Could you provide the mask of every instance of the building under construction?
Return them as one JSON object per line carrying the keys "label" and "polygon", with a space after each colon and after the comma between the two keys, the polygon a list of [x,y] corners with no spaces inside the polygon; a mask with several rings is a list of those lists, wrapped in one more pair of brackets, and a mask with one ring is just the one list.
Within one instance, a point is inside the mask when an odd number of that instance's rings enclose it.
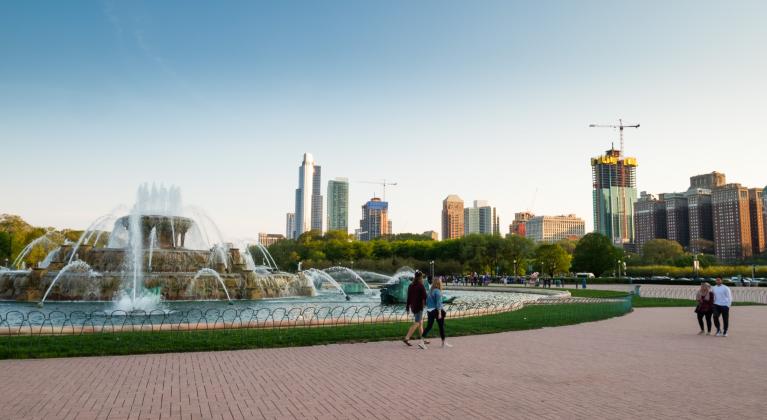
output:
{"label": "building under construction", "polygon": [[632,157],[623,157],[621,152],[613,147],[602,156],[591,159],[593,188],[594,230],[611,238],[614,244],[622,246],[634,242],[634,205],[637,200],[636,177],[637,160]]}

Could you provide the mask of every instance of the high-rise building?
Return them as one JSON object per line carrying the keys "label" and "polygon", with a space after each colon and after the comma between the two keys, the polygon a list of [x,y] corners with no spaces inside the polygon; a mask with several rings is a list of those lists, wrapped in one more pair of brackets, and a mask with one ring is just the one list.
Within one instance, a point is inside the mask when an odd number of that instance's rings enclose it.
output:
{"label": "high-rise building", "polygon": [[562,239],[579,239],[585,235],[585,224],[584,220],[572,214],[568,215],[552,216],[536,216],[527,221],[525,225],[526,237],[537,242],[541,242],[552,243]]}
{"label": "high-rise building", "polygon": [[689,246],[689,220],[688,201],[685,193],[668,193],[662,195],[661,200],[665,202],[666,207],[667,233],[667,238],[677,242],[684,247]]}
{"label": "high-rise building", "polygon": [[327,214],[328,219],[327,226],[328,230],[342,231],[348,234],[348,212],[349,182],[347,178],[336,178],[328,182],[327,195]]}
{"label": "high-rise building", "polygon": [[726,184],[712,189],[712,208],[716,257],[720,260],[736,260],[746,258],[753,255],[750,224],[751,226],[749,199],[749,190],[739,184]]}
{"label": "high-rise building", "polygon": [[[763,208],[762,206],[763,212],[763,223],[765,227],[766,231],[767,229],[767,187],[765,187],[763,191],[763,196],[762,194],[763,202]],[[767,236],[767,231],[766,234]]]}
{"label": "high-rise building", "polygon": [[498,236],[500,236],[500,220],[495,207],[493,207],[493,212],[492,210],[493,216],[493,224],[492,229],[493,235]]}
{"label": "high-rise building", "polygon": [[711,201],[711,190],[701,187],[691,187],[685,194],[688,206],[689,226],[689,248],[691,252],[696,253],[704,252],[703,244],[708,241],[713,242],[714,238],[713,225],[713,219]]}
{"label": "high-rise building", "polygon": [[360,229],[358,235],[360,240],[367,241],[375,239],[390,234],[391,222],[388,218],[388,203],[383,201],[380,198],[374,197],[362,207],[362,218],[360,221]]}
{"label": "high-rise building", "polygon": [[612,148],[604,155],[591,159],[592,170],[594,223],[595,231],[608,236],[615,245],[623,245],[634,241],[634,204],[637,200],[636,179],[636,172],[637,162],[635,158],[622,156],[621,151]]}
{"label": "high-rise building", "polygon": [[690,177],[690,189],[701,188],[710,190],[716,187],[724,186],[726,183],[726,178],[725,174],[714,171],[710,173],[698,175]]}
{"label": "high-rise building", "polygon": [[635,246],[637,251],[640,251],[646,242],[655,239],[667,238],[666,204],[655,196],[642,191],[634,208],[635,220]]}
{"label": "high-rise building", "polygon": [[464,202],[458,195],[450,195],[443,200],[442,219],[442,239],[445,240],[458,238],[464,236]]}
{"label": "high-rise building", "polygon": [[509,227],[509,234],[513,235],[526,236],[526,232],[525,225],[527,221],[528,221],[535,216],[530,212],[517,212],[512,223]]}
{"label": "high-rise building", "polygon": [[760,255],[767,250],[767,246],[765,243],[765,233],[763,201],[763,191],[758,188],[749,189],[749,203],[750,223],[752,247],[752,251],[754,256]]}
{"label": "high-rise building", "polygon": [[258,241],[262,246],[268,247],[277,242],[286,239],[286,237],[280,234],[258,233]]}
{"label": "high-rise building", "polygon": [[295,238],[308,231],[314,230],[322,233],[323,219],[323,205],[321,191],[321,167],[316,165],[312,155],[305,152],[302,164],[299,168],[299,181],[295,199]]}
{"label": "high-rise building", "polygon": [[483,200],[474,200],[473,207],[465,208],[464,211],[464,233],[465,235],[478,233],[492,235],[494,232],[496,220],[495,209],[489,205],[487,201]]}
{"label": "high-rise building", "polygon": [[287,239],[296,239],[296,230],[295,217],[295,213],[286,213],[286,233],[285,235]]}
{"label": "high-rise building", "polygon": [[464,209],[464,218],[463,222],[464,230],[464,235],[476,234],[480,232],[480,209],[475,207],[468,207]]}

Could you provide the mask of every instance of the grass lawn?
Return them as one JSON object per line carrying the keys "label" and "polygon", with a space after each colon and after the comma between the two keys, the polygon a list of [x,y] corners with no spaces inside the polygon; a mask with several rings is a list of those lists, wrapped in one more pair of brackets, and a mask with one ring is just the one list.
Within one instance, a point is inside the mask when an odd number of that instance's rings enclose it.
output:
{"label": "grass lawn", "polygon": [[[664,298],[644,297],[632,295],[632,306],[636,308],[661,307],[695,307],[697,303],[693,300],[683,299]],[[573,297],[596,298],[608,298],[623,297],[628,295],[628,293],[619,291],[600,290],[590,289],[556,289],[559,290],[566,290],[570,292]],[[734,302],[734,306],[743,306],[762,305],[758,303],[744,302]]]}
{"label": "grass lawn", "polygon": [[[351,325],[327,327],[308,327],[273,329],[234,329],[230,330],[143,332],[113,333],[56,336],[26,336],[0,337],[0,359],[65,357],[224,350],[320,345],[336,343],[365,342],[401,339],[409,327],[407,323]],[[447,319],[446,332],[449,337],[552,327],[601,320],[625,314],[631,309],[630,303],[620,302],[530,305],[518,311],[461,319]],[[438,337],[436,331],[430,336]]]}

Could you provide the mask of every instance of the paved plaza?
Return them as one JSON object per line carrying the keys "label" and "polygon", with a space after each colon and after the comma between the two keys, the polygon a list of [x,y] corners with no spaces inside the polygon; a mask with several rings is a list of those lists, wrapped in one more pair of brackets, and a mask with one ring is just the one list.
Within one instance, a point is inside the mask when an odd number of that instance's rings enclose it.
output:
{"label": "paved plaza", "polygon": [[527,418],[677,418],[766,418],[767,400],[764,395],[767,335],[767,307],[735,307],[732,312],[731,337],[725,338],[698,336],[692,308],[638,309],[624,317],[567,327],[458,338],[453,340],[454,348],[442,350],[436,346],[425,351],[394,342],[335,345],[301,348],[220,352],[40,360],[0,361],[0,416],[4,419],[141,419],[170,418],[201,419],[282,418]]}

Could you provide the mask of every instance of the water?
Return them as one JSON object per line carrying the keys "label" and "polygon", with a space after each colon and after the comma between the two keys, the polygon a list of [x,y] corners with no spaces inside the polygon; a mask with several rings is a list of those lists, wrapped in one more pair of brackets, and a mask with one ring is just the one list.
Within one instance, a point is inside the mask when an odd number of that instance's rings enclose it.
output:
{"label": "water", "polygon": [[195,286],[198,278],[202,276],[211,276],[215,277],[223,290],[230,305],[232,303],[231,299],[225,284],[219,273],[212,269],[208,268],[203,268],[197,272],[193,279],[190,283],[188,287],[188,294],[193,295],[195,290]]}
{"label": "water", "polygon": [[19,268],[22,262],[24,262],[31,251],[35,248],[39,246],[45,247],[46,251],[49,252],[54,249],[59,247],[63,241],[62,239],[52,239],[51,236],[58,235],[55,231],[48,231],[25,246],[11,265],[11,267]]}
{"label": "water", "polygon": [[153,227],[150,233],[150,244],[148,260],[148,271],[152,273],[152,262],[154,250],[157,242],[157,236],[156,227]]}
{"label": "water", "polygon": [[50,292],[53,288],[56,283],[60,280],[62,276],[71,271],[72,272],[88,273],[90,278],[94,273],[90,266],[83,261],[77,260],[67,264],[64,268],[62,268],[47,289],[43,297],[39,303],[40,306],[42,306]]}
{"label": "water", "polygon": [[[106,302],[70,302],[50,301],[42,308],[36,308],[34,303],[24,302],[0,302],[0,321],[3,327],[12,327],[25,323],[35,325],[61,326],[68,317],[69,326],[96,325],[100,322],[116,324],[167,324],[231,322],[236,319],[246,322],[250,319],[259,321],[287,319],[294,320],[309,313],[318,313],[323,316],[337,317],[341,314],[353,314],[357,317],[383,319],[400,316],[404,313],[404,305],[381,305],[378,297],[371,295],[350,295],[348,300],[339,294],[332,293],[310,298],[300,297],[232,301],[231,305],[219,300],[205,301],[160,301],[158,296],[145,295],[136,301],[129,296]],[[510,304],[535,301],[543,296],[534,294],[474,291],[448,291],[448,295],[457,297],[451,307],[457,309]],[[111,321],[109,317],[122,318],[119,322]]]}
{"label": "water", "polygon": [[364,293],[372,293],[372,290],[362,277],[360,276],[354,271],[346,267],[338,266],[322,270],[326,273],[335,279],[338,283],[342,283],[361,284],[364,289]]}
{"label": "water", "polygon": [[348,297],[343,288],[334,278],[327,273],[323,271],[312,268],[302,272],[303,274],[311,279],[315,289],[320,292],[326,289],[325,285],[328,284],[338,291],[342,295],[345,297]]}

